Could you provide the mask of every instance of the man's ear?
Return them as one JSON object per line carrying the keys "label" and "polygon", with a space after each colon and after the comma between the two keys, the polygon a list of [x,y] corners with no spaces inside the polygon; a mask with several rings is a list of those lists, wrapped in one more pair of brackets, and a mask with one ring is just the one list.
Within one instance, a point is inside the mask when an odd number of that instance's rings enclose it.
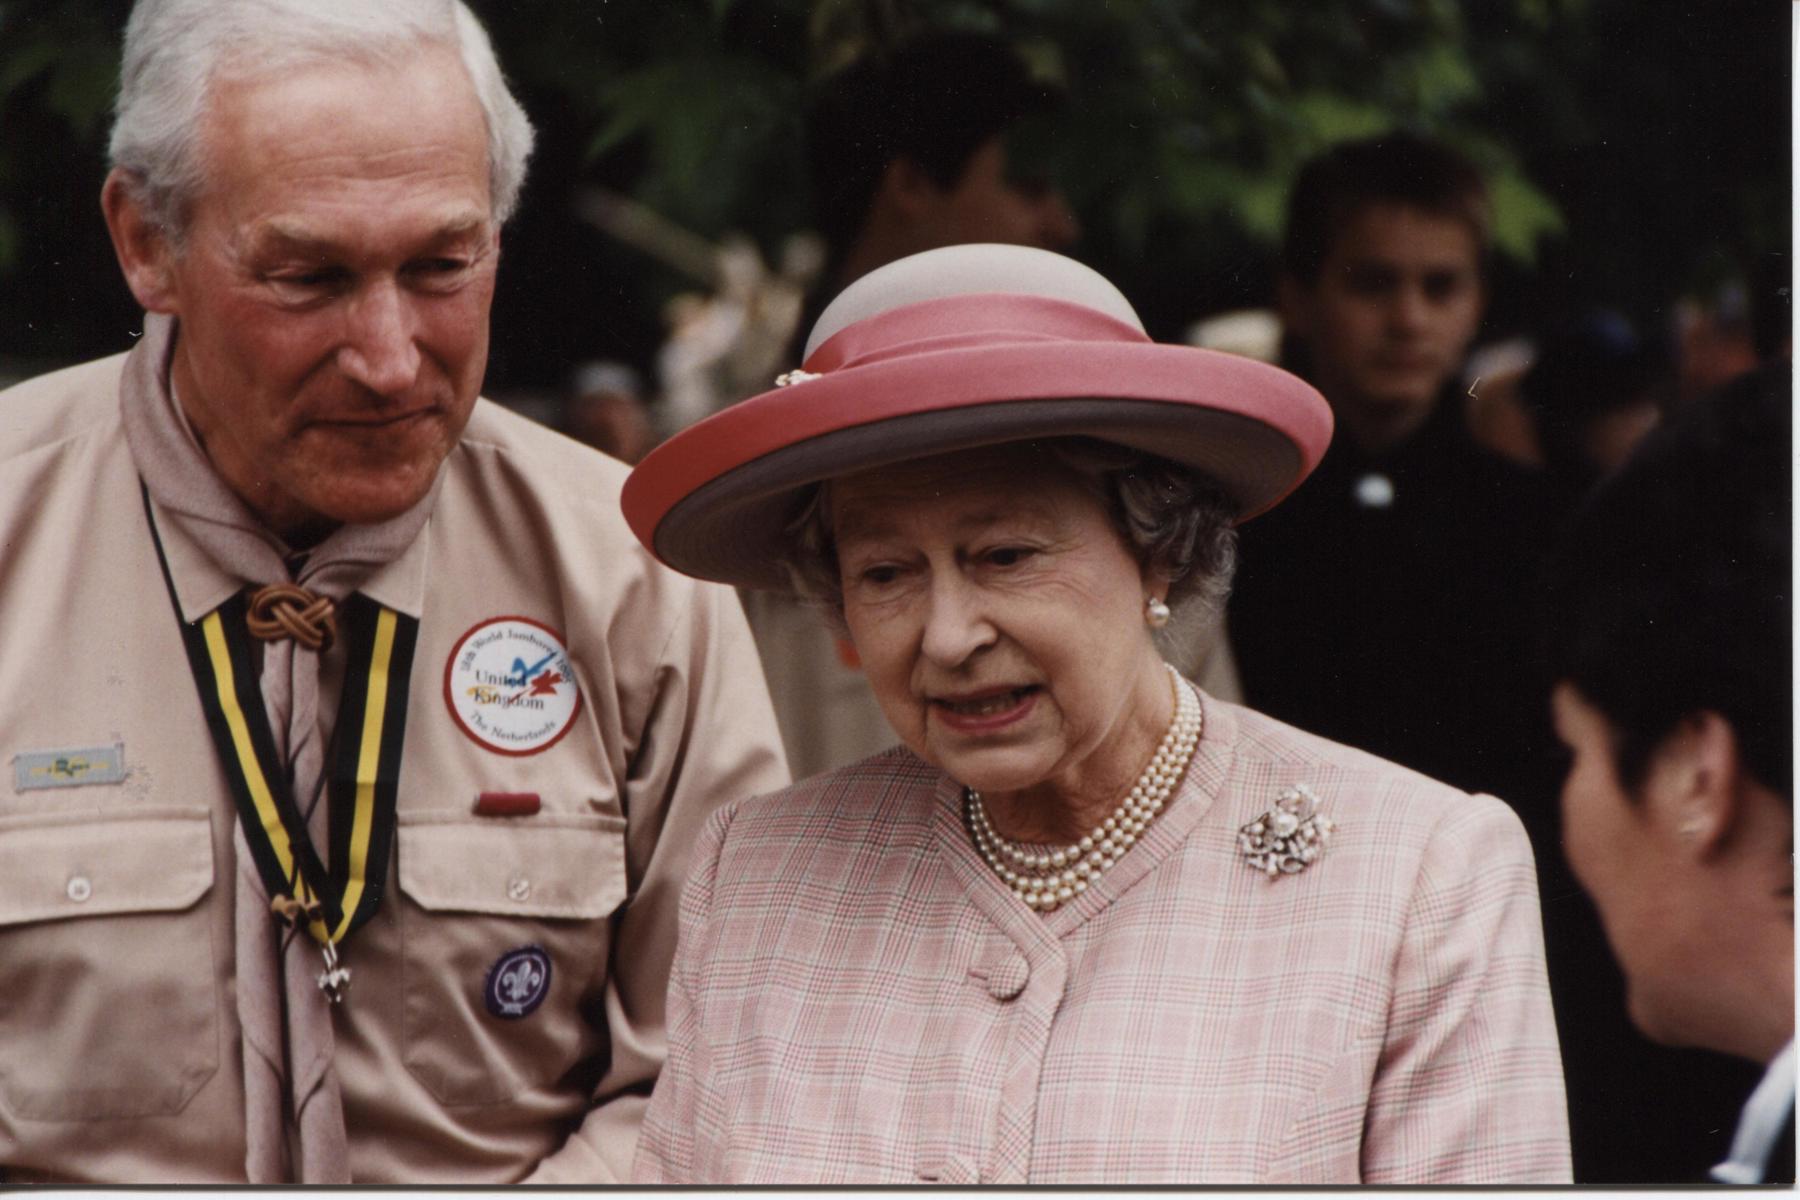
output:
{"label": "man's ear", "polygon": [[150,312],[178,313],[179,307],[173,280],[173,248],[167,233],[150,219],[138,197],[131,178],[118,167],[108,174],[102,190],[101,205],[116,255],[128,286],[141,307]]}
{"label": "man's ear", "polygon": [[1684,852],[1700,858],[1711,858],[1724,849],[1738,830],[1743,814],[1743,785],[1745,778],[1737,737],[1729,722],[1717,712],[1700,711],[1685,717],[1653,752],[1645,777],[1644,799],[1659,830]]}
{"label": "man's ear", "polygon": [[884,169],[877,190],[877,200],[883,201],[904,218],[916,220],[924,216],[933,204],[942,198],[943,192],[920,165],[910,157],[902,155],[891,160]]}
{"label": "man's ear", "polygon": [[1284,330],[1302,338],[1310,336],[1310,290],[1290,273],[1283,271],[1279,276],[1277,284],[1277,300],[1279,316]]}

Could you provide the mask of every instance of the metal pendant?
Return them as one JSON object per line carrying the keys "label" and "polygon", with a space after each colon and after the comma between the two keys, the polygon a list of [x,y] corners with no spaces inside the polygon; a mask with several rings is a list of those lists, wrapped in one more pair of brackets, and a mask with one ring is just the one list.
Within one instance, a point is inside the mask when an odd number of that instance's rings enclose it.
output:
{"label": "metal pendant", "polygon": [[326,969],[317,977],[317,985],[332,1005],[336,1005],[342,1002],[351,980],[351,971],[341,963],[334,944],[329,941],[323,944],[322,953]]}

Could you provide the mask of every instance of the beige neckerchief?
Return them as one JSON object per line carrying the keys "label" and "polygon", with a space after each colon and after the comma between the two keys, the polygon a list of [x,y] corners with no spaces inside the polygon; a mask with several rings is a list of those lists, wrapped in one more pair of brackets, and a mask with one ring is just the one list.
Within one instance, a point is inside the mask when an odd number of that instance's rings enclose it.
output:
{"label": "beige neckerchief", "polygon": [[[314,981],[321,964],[316,943],[304,935],[286,937],[270,915],[270,898],[234,819],[236,992],[244,1062],[247,1179],[252,1183],[351,1183],[340,1086],[333,1062],[334,1042],[331,1007]],[[243,588],[288,580],[287,547],[259,521],[214,472],[173,396],[169,376],[177,323],[166,315],[148,314],[142,339],[125,364],[121,385],[121,413],[127,443],[150,497],[185,620],[194,621]],[[308,554],[293,581],[338,601],[357,589],[395,610],[419,616],[424,580],[423,530],[435,502],[442,471],[429,494],[410,510],[380,525],[342,525]],[[305,813],[325,768],[319,709],[320,657],[285,640],[266,644],[259,681],[279,751],[290,766],[297,801]],[[308,829],[315,848],[327,847],[326,804],[313,807]]]}

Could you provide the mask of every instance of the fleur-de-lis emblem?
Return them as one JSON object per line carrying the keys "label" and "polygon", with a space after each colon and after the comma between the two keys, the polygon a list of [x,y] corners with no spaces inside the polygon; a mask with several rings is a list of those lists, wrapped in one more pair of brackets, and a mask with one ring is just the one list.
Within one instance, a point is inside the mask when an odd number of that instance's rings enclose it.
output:
{"label": "fleur-de-lis emblem", "polygon": [[541,983],[543,978],[542,973],[529,960],[519,962],[502,976],[501,985],[510,1000],[520,1004],[530,998]]}
{"label": "fleur-de-lis emblem", "polygon": [[1238,845],[1248,864],[1272,878],[1278,875],[1299,873],[1314,862],[1322,853],[1335,825],[1329,818],[1318,812],[1321,800],[1306,784],[1297,784],[1283,791],[1269,810],[1238,829]]}

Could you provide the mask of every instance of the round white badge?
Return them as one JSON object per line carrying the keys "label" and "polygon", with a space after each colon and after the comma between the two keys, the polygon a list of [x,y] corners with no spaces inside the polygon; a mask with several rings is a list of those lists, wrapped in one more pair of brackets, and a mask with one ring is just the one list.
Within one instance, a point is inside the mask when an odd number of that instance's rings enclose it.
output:
{"label": "round white badge", "polygon": [[494,617],[475,626],[458,641],[445,668],[445,699],[457,724],[470,738],[489,750],[508,755],[530,755],[547,749],[566,734],[580,708],[581,698],[566,648],[554,630],[527,617]]}

